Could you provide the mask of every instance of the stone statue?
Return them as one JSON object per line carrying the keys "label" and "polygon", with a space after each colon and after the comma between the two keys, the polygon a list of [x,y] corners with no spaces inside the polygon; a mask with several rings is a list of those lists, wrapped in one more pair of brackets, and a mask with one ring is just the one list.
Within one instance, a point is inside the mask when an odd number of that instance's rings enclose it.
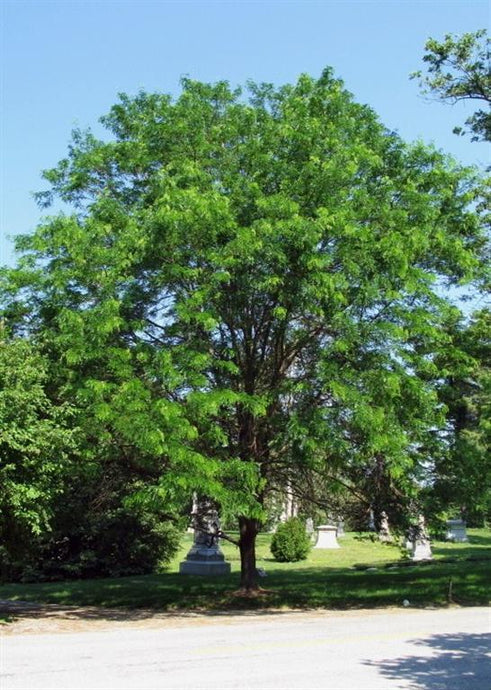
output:
{"label": "stone statue", "polygon": [[197,504],[192,516],[195,535],[194,540],[196,545],[202,545],[208,548],[212,548],[217,546],[220,532],[220,523],[218,513],[213,502],[207,499],[201,499]]}
{"label": "stone statue", "polygon": [[412,534],[413,550],[412,557],[412,561],[431,560],[432,556],[430,541],[425,522],[424,516],[421,513],[418,517],[418,524],[413,527]]}
{"label": "stone statue", "polygon": [[226,562],[219,546],[220,524],[216,506],[210,499],[200,498],[193,504],[192,523],[194,530],[194,539],[193,544],[184,561],[180,563],[179,572],[183,574],[202,575],[225,575],[230,573],[230,564]]}
{"label": "stone statue", "polygon": [[386,543],[391,542],[391,535],[390,533],[388,517],[386,512],[383,510],[380,516],[380,521],[379,538],[381,542]]}

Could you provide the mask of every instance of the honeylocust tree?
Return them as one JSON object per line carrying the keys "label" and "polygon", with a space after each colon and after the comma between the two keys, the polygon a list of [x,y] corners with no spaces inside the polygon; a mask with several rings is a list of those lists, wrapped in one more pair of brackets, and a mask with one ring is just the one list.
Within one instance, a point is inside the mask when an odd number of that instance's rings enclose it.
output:
{"label": "honeylocust tree", "polygon": [[18,282],[18,294],[9,308],[19,328],[41,336],[67,365],[72,392],[109,434],[139,451],[141,461],[160,466],[160,479],[144,492],[147,499],[174,505],[189,500],[194,491],[214,500],[238,518],[242,587],[256,589],[255,540],[273,491],[304,482],[311,472],[356,478],[355,468],[383,461],[384,472],[401,486],[412,487],[442,417],[434,390],[415,370],[434,367],[434,353],[445,344],[440,322],[447,306],[435,287],[471,279],[479,274],[483,240],[479,217],[471,208],[480,190],[477,179],[440,153],[422,145],[409,146],[383,127],[371,108],[357,103],[328,69],[317,80],[305,75],[292,85],[249,84],[244,93],[224,82],[207,84],[185,79],[179,97],[157,94],[123,95],[102,122],[108,132],[107,141],[76,131],[66,158],[43,175],[51,187],[37,197],[46,206],[59,199],[73,209],[44,219],[33,235],[18,239],[22,263],[9,279]]}

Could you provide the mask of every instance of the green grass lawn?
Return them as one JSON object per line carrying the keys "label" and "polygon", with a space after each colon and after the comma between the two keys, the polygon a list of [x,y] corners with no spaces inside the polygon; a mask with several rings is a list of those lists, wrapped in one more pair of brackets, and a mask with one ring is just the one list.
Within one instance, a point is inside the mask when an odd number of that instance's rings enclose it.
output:
{"label": "green grass lawn", "polygon": [[259,534],[257,548],[258,566],[266,570],[268,576],[259,582],[267,592],[255,598],[246,598],[238,594],[240,563],[238,548],[224,541],[222,548],[232,567],[232,575],[223,577],[179,576],[178,568],[191,543],[191,536],[185,536],[179,553],[164,573],[146,576],[32,584],[8,584],[0,586],[0,599],[5,599],[78,606],[95,605],[108,607],[150,608],[169,611],[185,609],[206,611],[247,608],[328,608],[337,609],[400,606],[405,598],[414,606],[442,606],[452,603],[464,605],[489,605],[491,590],[491,530],[470,530],[467,544],[432,543],[434,559],[430,564],[413,564],[404,559],[398,547],[371,540],[369,535],[348,534],[339,539],[341,548],[337,550],[312,550],[306,560],[296,563],[276,563],[269,550],[270,535]]}

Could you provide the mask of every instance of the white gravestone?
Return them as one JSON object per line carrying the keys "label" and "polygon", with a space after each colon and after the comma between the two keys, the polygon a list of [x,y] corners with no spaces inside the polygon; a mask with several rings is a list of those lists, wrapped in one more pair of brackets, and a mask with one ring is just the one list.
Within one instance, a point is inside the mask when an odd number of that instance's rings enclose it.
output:
{"label": "white gravestone", "polygon": [[426,529],[424,516],[420,515],[418,520],[418,524],[414,529],[414,534],[412,558],[413,561],[417,561],[432,560],[432,555],[430,541]]}
{"label": "white gravestone", "polygon": [[336,534],[337,530],[336,526],[332,525],[322,525],[317,527],[317,540],[314,548],[331,549],[335,549],[340,548],[336,538]]}
{"label": "white gravestone", "polygon": [[447,520],[447,527],[446,540],[460,543],[468,541],[466,530],[466,524],[463,520],[459,519],[452,520]]}

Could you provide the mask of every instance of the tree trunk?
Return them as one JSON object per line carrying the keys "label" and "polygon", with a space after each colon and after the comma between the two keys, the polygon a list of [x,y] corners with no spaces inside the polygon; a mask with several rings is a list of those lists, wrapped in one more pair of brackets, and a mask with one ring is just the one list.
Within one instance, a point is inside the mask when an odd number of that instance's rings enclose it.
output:
{"label": "tree trunk", "polygon": [[248,591],[254,591],[259,589],[257,579],[255,544],[256,538],[259,528],[257,520],[244,517],[239,517],[240,539],[239,543],[241,560],[241,588]]}

